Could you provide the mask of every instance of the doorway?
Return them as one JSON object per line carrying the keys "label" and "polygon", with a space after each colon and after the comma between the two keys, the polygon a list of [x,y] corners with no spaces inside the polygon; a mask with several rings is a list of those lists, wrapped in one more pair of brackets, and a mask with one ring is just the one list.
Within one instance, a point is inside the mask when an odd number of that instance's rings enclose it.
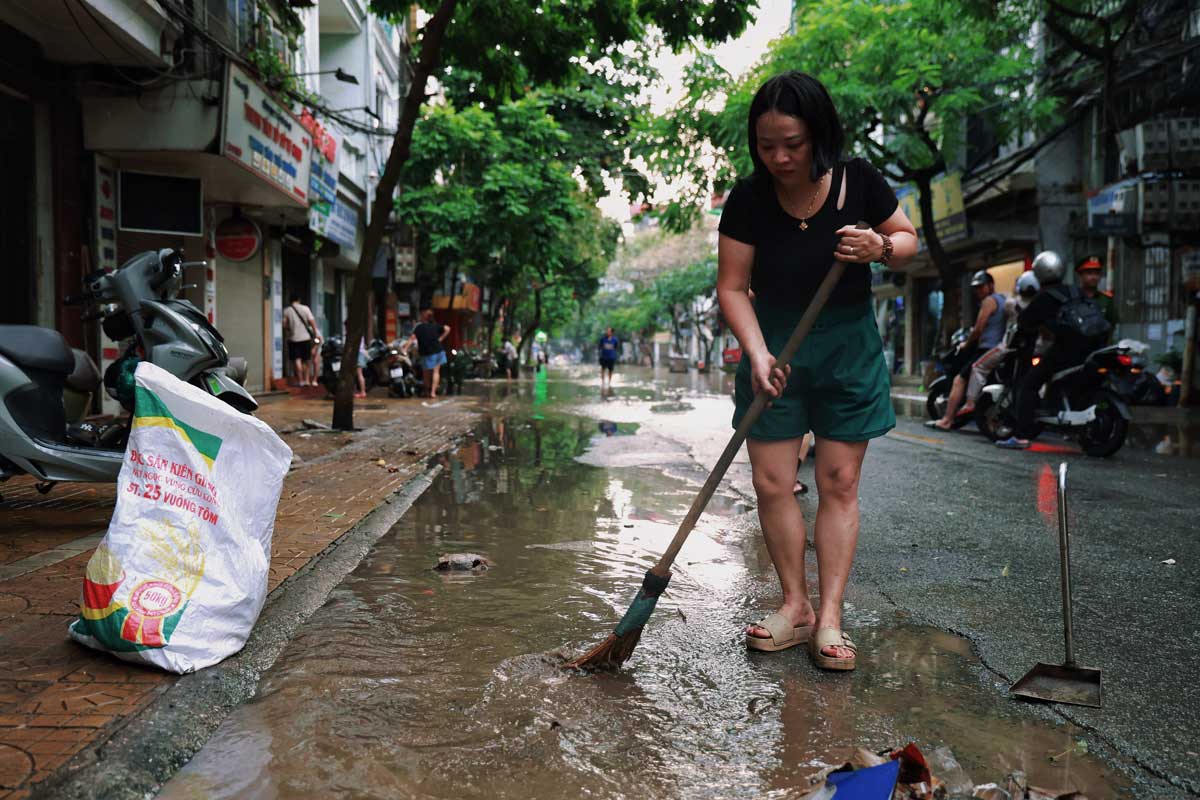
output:
{"label": "doorway", "polygon": [[5,93],[0,86],[0,250],[8,265],[6,290],[0,294],[0,324],[34,324],[37,319],[37,270],[33,247],[34,237],[35,178],[34,169],[33,108],[29,102]]}

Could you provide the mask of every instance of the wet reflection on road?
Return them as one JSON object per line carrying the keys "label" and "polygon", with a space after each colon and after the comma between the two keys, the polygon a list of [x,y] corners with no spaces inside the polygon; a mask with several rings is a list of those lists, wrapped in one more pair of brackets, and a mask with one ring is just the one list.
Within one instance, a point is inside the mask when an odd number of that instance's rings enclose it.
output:
{"label": "wet reflection on road", "polygon": [[[846,758],[855,747],[884,748],[912,740],[923,746],[948,745],[975,781],[998,780],[1015,768],[1027,772],[1035,784],[1112,797],[1120,783],[1094,757],[1076,752],[1078,729],[1036,720],[981,669],[964,640],[891,616],[848,607],[847,621],[862,649],[860,670],[838,676],[815,671],[803,650],[749,655],[740,636],[746,622],[773,605],[777,589],[751,507],[739,495],[719,494],[679,557],[675,576],[627,669],[618,675],[575,676],[558,668],[558,652],[577,653],[609,632],[684,513],[704,475],[679,445],[624,423],[607,425],[553,411],[554,397],[569,392],[550,381],[536,412],[491,418],[444,466],[434,485],[307,623],[263,680],[258,697],[228,718],[201,753],[164,789],[163,798],[253,798],[343,796],[361,798],[800,797],[807,775]],[[481,574],[432,571],[440,554],[482,553],[493,565]]]}

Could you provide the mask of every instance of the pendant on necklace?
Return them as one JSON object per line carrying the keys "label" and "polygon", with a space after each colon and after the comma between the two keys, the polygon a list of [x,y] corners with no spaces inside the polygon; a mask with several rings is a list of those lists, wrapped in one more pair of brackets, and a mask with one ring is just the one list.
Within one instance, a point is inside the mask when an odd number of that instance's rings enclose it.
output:
{"label": "pendant on necklace", "polygon": [[807,230],[808,226],[806,221],[801,221],[799,225],[800,230],[805,231],[803,230]]}

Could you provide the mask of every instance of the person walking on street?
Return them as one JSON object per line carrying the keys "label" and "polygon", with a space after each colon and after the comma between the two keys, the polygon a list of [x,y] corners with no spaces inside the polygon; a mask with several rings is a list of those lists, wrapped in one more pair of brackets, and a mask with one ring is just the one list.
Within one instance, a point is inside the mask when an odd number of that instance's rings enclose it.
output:
{"label": "person walking on street", "polygon": [[292,293],[290,302],[283,312],[283,330],[288,346],[288,355],[293,364],[294,372],[298,386],[317,386],[316,373],[309,373],[313,349],[321,342],[317,332],[315,319],[310,308],[302,303],[299,294]]}
{"label": "person walking on street", "polygon": [[611,326],[606,329],[605,335],[599,340],[599,360],[601,371],[601,384],[602,392],[605,388],[607,375],[607,386],[611,388],[612,377],[621,341],[614,335],[614,330]]}
{"label": "person walking on street", "polygon": [[512,338],[506,339],[504,343],[503,354],[505,359],[506,381],[511,381],[518,368],[518,351],[515,342],[515,334]]}
{"label": "person walking on street", "polygon": [[[926,424],[944,431],[950,431],[962,404],[974,363],[986,353],[1003,342],[1006,325],[1005,306],[1008,298],[1003,294],[994,291],[994,279],[987,271],[979,270],[972,278],[971,285],[980,307],[975,323],[967,339],[958,346],[961,367],[953,380],[944,417]],[[962,414],[973,412],[973,406],[962,407]]]}
{"label": "person walking on street", "polygon": [[1115,332],[1119,323],[1119,316],[1116,302],[1112,292],[1099,290],[1099,285],[1102,277],[1103,263],[1099,257],[1093,255],[1086,257],[1080,261],[1076,268],[1076,274],[1080,289],[1084,296],[1094,300],[1111,326],[1110,339]]}
{"label": "person walking on street", "polygon": [[[775,651],[806,642],[815,664],[823,669],[852,670],[858,647],[842,629],[842,603],[859,534],[858,484],[869,440],[886,434],[895,424],[887,368],[871,302],[871,262],[897,267],[917,253],[917,235],[883,176],[865,159],[842,160],[844,132],[826,87],[808,74],[792,71],[771,78],[757,91],[748,111],[748,142],[754,174],[738,182],[727,198],[719,227],[717,292],[721,311],[747,356],[740,362],[736,378],[734,426],[741,421],[757,393],[766,393],[772,402],[749,432],[748,445],[762,531],[782,587],[783,607],[746,629],[745,642],[750,649]],[[793,494],[802,436],[812,430],[820,453],[814,471],[819,498],[814,534],[819,578],[819,605],[815,610],[809,597],[805,571],[806,525]],[[789,365],[775,361],[835,259],[846,263],[845,272],[809,335]]]}
{"label": "person walking on street", "polygon": [[429,398],[435,398],[440,379],[440,369],[447,361],[442,342],[451,330],[450,326],[434,322],[433,309],[424,309],[421,313],[421,323],[415,327],[408,344],[416,342],[424,376],[424,381],[429,393]]}

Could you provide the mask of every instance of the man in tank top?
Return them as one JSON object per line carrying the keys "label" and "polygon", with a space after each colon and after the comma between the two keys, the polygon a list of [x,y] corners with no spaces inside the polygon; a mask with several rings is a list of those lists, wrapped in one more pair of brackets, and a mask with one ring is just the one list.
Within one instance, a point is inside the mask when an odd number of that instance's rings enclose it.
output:
{"label": "man in tank top", "polygon": [[[1007,299],[1002,293],[995,292],[994,279],[987,271],[980,270],[972,277],[971,286],[980,307],[975,323],[967,339],[959,346],[961,367],[954,379],[945,414],[942,419],[933,422],[933,427],[948,431],[952,429],[955,417],[960,411],[974,362],[984,354],[1001,343],[1004,338],[1006,323],[1004,309]],[[974,407],[969,406],[961,408],[961,413],[971,413]]]}

